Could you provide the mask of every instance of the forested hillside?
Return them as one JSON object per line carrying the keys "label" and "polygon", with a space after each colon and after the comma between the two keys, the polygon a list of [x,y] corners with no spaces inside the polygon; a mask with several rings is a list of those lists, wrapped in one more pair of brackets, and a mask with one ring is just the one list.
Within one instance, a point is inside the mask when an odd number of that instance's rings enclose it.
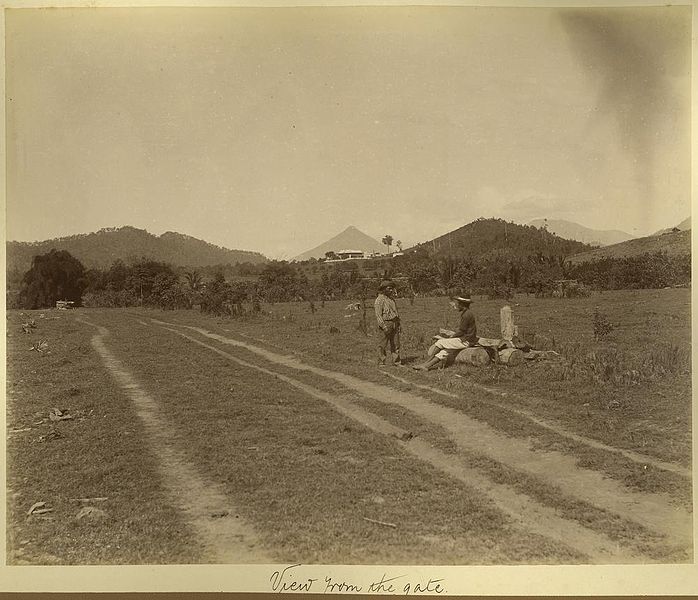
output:
{"label": "forested hillside", "polygon": [[670,231],[663,234],[639,238],[573,255],[568,258],[569,263],[575,265],[597,260],[608,259],[621,259],[637,257],[642,255],[660,253],[673,257],[680,257],[691,256],[691,229],[684,231]]}
{"label": "forested hillside", "polygon": [[590,250],[592,246],[576,241],[563,239],[542,228],[516,224],[500,219],[489,218],[489,219],[480,218],[464,226],[432,240],[410,248],[407,252],[419,252],[438,257],[448,256],[456,258],[481,256],[492,252],[505,250],[518,257],[537,255],[548,257],[555,256],[565,256]]}
{"label": "forested hillside", "polygon": [[222,264],[247,263],[257,264],[265,262],[266,258],[261,253],[239,250],[231,250],[214,245],[193,237],[168,231],[158,237],[144,230],[128,226],[118,228],[107,228],[93,233],[83,234],[37,242],[7,242],[7,270],[24,272],[30,268],[33,256],[44,254],[53,249],[67,251],[88,268],[107,268],[117,260],[129,261],[130,259],[143,257],[157,261],[185,267],[203,267]]}

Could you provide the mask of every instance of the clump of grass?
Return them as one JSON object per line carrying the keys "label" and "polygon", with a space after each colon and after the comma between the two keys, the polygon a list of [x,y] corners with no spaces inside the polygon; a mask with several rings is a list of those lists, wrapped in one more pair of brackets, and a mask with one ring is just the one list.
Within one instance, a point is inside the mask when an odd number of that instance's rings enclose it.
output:
{"label": "clump of grass", "polygon": [[597,306],[594,311],[592,323],[593,327],[594,338],[596,341],[600,341],[609,335],[614,330],[614,325],[610,322],[605,314],[599,311]]}
{"label": "clump of grass", "polygon": [[647,376],[654,378],[668,374],[690,369],[690,353],[677,345],[672,343],[663,343],[650,346],[649,353],[645,355],[645,359],[642,368],[646,372]]}
{"label": "clump of grass", "polygon": [[557,365],[551,365],[551,379],[558,381],[573,381],[611,384],[617,386],[634,386],[646,381],[656,380],[670,374],[674,374],[690,367],[690,357],[687,351],[672,343],[662,343],[653,346],[636,358],[614,346],[600,346],[588,352],[582,343],[575,342],[564,345],[561,349],[565,360]]}

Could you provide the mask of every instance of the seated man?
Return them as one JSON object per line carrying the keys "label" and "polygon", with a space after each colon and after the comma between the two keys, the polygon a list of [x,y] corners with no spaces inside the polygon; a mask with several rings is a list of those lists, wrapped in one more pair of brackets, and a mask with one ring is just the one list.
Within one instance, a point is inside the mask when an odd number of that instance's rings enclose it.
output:
{"label": "seated man", "polygon": [[473,301],[468,297],[457,296],[452,300],[456,301],[452,304],[455,309],[460,311],[460,323],[456,332],[450,337],[445,337],[436,341],[435,345],[437,350],[436,354],[423,364],[413,366],[418,370],[428,370],[443,367],[450,355],[469,347],[476,345],[478,341],[476,325],[474,316],[470,309],[470,305]]}

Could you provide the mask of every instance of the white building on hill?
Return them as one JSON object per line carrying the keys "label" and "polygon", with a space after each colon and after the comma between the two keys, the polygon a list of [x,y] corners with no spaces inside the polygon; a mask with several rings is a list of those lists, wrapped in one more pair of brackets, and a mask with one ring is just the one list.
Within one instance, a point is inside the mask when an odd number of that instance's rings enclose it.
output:
{"label": "white building on hill", "polygon": [[340,260],[357,259],[362,259],[366,257],[364,251],[358,250],[352,250],[347,249],[336,252],[336,254]]}

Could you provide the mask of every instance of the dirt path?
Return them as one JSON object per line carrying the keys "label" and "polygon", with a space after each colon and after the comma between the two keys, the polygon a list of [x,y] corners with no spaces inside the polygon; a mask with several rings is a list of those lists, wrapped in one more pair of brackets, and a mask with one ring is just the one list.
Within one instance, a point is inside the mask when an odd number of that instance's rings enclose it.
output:
{"label": "dirt path", "polygon": [[[520,395],[496,389],[479,383],[469,382],[470,388],[484,392],[488,395],[507,399],[508,404],[480,396],[477,401],[523,417],[539,426],[560,436],[589,447],[620,455],[642,466],[651,466],[657,469],[674,473],[690,481],[693,475],[691,470],[676,464],[667,462],[651,456],[622,448],[617,448],[591,438],[569,431],[563,426],[550,419],[545,420],[525,409],[512,405],[510,401],[515,401],[521,397]],[[418,383],[387,371],[382,371],[383,375],[410,387],[427,391],[449,398],[462,398],[457,394],[451,393],[432,386]],[[240,335],[250,340],[254,341],[283,350],[283,348],[266,340],[260,339],[241,332]],[[652,424],[648,422],[647,427],[652,429]]]}
{"label": "dirt path", "polygon": [[[465,450],[483,453],[497,461],[520,471],[534,476],[571,496],[585,501],[594,506],[631,520],[667,538],[670,543],[686,548],[692,547],[692,515],[682,508],[673,506],[667,495],[635,492],[595,471],[578,467],[575,458],[555,451],[532,450],[528,441],[506,436],[486,424],[475,420],[460,412],[434,403],[420,396],[406,392],[396,392],[393,388],[365,381],[353,376],[305,364],[295,358],[275,353],[246,342],[219,335],[198,327],[181,326],[221,343],[246,349],[271,361],[294,369],[311,372],[333,380],[369,398],[389,404],[398,405],[446,429],[455,443]],[[153,320],[162,325],[170,326],[174,324]]]}
{"label": "dirt path", "polygon": [[[560,436],[589,447],[620,455],[642,466],[651,466],[657,469],[674,473],[683,477],[690,481],[692,477],[692,471],[680,465],[668,462],[634,451],[607,445],[597,440],[568,431],[561,425],[551,420],[545,420],[531,412],[513,405],[500,402],[488,398],[478,397],[477,402],[498,408],[525,418],[540,427],[548,430]],[[460,399],[460,395],[431,386],[418,383],[387,371],[382,371],[382,375],[393,379],[405,385],[438,394],[448,398]],[[520,396],[513,393],[499,390],[470,381],[469,386],[473,389],[482,391],[489,395],[516,401]],[[268,341],[241,333],[244,338],[283,350],[283,348]],[[647,423],[645,427],[652,428],[652,423]]]}
{"label": "dirt path", "polygon": [[[579,469],[571,458],[557,453],[533,453],[524,442],[503,436],[490,428],[450,409],[436,405],[420,397],[409,394],[396,394],[395,390],[342,374],[310,366],[293,359],[194,327],[187,328],[222,343],[246,348],[278,364],[312,372],[331,378],[369,398],[399,405],[447,429],[463,448],[486,453],[499,461],[558,485],[561,479],[579,497],[608,509],[609,505],[625,518],[627,509],[644,524],[649,522],[662,533],[684,540],[678,528],[683,522],[677,519],[674,512],[648,495],[633,494],[597,473]],[[492,482],[474,469],[467,467],[460,458],[446,454],[417,438],[399,442],[406,451],[488,495],[498,507],[527,529],[562,542],[588,556],[590,561],[603,564],[614,563],[653,562],[646,557],[622,548],[608,538],[561,517],[554,510],[539,503],[509,486]],[[331,395],[286,375],[242,359],[185,333],[165,322],[155,321],[165,328],[236,363],[280,379],[312,396],[329,403],[342,413],[379,433],[400,439],[406,432],[338,395]],[[666,525],[660,518],[677,520],[676,531]],[[592,494],[583,489],[585,485],[602,486]]]}
{"label": "dirt path", "polygon": [[243,563],[270,563],[275,562],[261,549],[259,539],[251,526],[243,521],[220,488],[200,475],[173,443],[175,432],[168,424],[157,402],[142,389],[132,375],[119,360],[114,357],[106,346],[104,340],[109,334],[108,330],[79,318],[84,323],[97,327],[99,333],[92,338],[91,343],[104,362],[106,368],[132,401],[148,435],[147,439],[158,461],[163,482],[173,504],[179,507],[207,550],[206,556],[202,557],[203,562],[228,564]]}
{"label": "dirt path", "polygon": [[[690,470],[678,465],[670,463],[633,451],[610,446],[599,441],[568,431],[556,423],[543,420],[526,410],[509,405],[494,401],[480,399],[479,401],[516,414],[524,417],[541,427],[573,441],[593,448],[620,455],[640,465],[650,466],[677,474],[690,480],[692,474]],[[383,374],[404,384],[435,393],[446,397],[459,398],[457,394],[452,393],[430,386],[417,383],[391,373],[386,372]],[[472,387],[490,394],[510,399],[517,398],[514,394],[497,390],[477,383],[471,383]]]}

